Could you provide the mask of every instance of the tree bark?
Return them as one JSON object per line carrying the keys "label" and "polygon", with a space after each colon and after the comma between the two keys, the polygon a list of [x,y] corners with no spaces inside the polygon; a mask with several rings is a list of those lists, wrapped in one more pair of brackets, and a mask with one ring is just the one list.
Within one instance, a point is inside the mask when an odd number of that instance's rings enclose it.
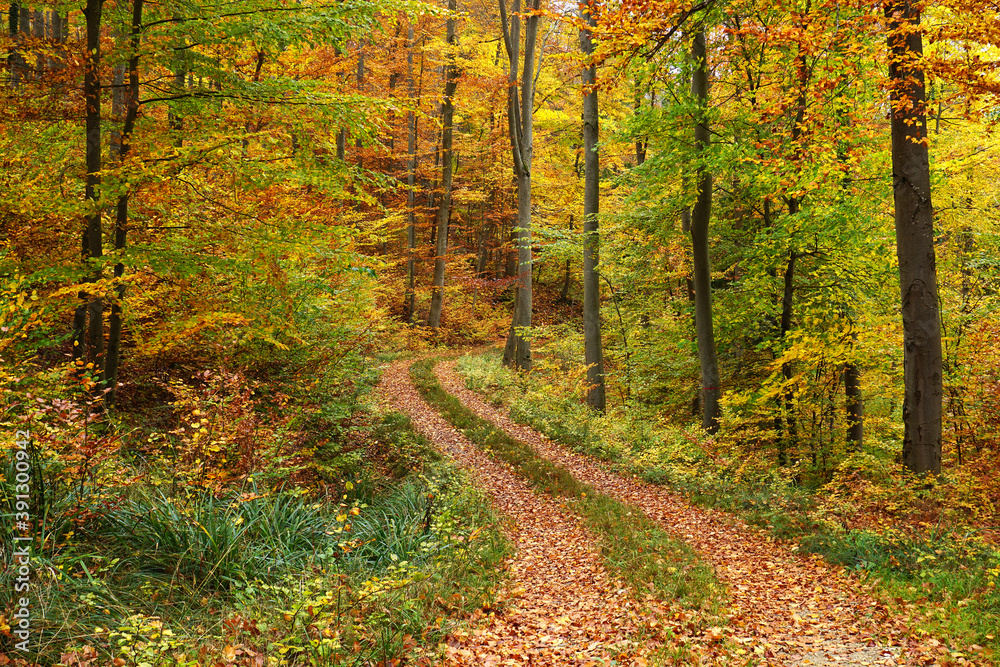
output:
{"label": "tree bark", "polygon": [[920,63],[922,56],[922,36],[918,30],[920,11],[912,0],[890,0],[884,7],[888,19],[889,79],[890,83],[893,186],[898,263],[899,267],[904,343],[903,363],[905,388],[903,409],[904,435],[902,454],[905,466],[918,474],[941,472],[942,358],[941,328],[939,312],[927,138],[924,73]]}
{"label": "tree bark", "polygon": [[[336,141],[337,160],[342,163],[346,160],[346,131],[342,126],[338,131]],[[334,45],[334,54],[338,59],[343,55],[343,51],[339,45]]]}
{"label": "tree bark", "polygon": [[457,0],[449,0],[448,9],[452,14],[448,17],[446,32],[449,52],[446,67],[444,96],[441,107],[442,121],[442,192],[437,215],[437,239],[435,253],[434,275],[428,325],[433,328],[439,328],[441,319],[448,240],[448,225],[451,212],[451,203],[453,171],[453,118],[454,114],[453,99],[457,85],[458,72],[455,57],[456,39],[454,14],[457,10]]}
{"label": "tree bark", "polygon": [[[174,47],[173,62],[173,86],[174,94],[179,96],[183,94],[187,73],[185,66],[185,46],[183,42]],[[183,118],[177,110],[172,107],[168,113],[168,124],[174,135],[173,145],[178,148],[183,147]]]}
{"label": "tree bark", "polygon": [[[128,64],[128,87],[118,101],[124,109],[124,118],[120,135],[117,159],[123,163],[130,152],[134,128],[139,106],[139,54],[142,25],[143,0],[133,0],[133,13],[130,40],[131,55]],[[109,318],[109,336],[106,372],[107,404],[112,405],[116,401],[121,348],[122,318],[125,295],[125,287],[121,280],[125,269],[124,264],[120,259],[113,268],[116,281],[115,298]],[[120,195],[116,207],[116,217],[114,246],[120,258],[126,247],[127,239],[129,192]],[[120,114],[122,109],[114,109],[115,114]]]}
{"label": "tree bark", "polygon": [[[845,407],[847,427],[846,440],[850,451],[860,452],[863,444],[864,428],[864,414],[861,381],[861,369],[856,362],[852,361],[844,364],[843,372],[845,388]],[[852,333],[852,346],[857,344],[857,333]]]}
{"label": "tree bark", "polygon": [[[793,377],[793,368],[790,362],[786,361],[781,364],[781,372],[784,385],[777,410],[776,425],[779,439],[778,460],[779,466],[788,464],[789,451],[793,448],[797,439],[797,422],[794,410],[793,392],[790,385]],[[785,342],[791,329],[793,315],[795,263],[799,255],[793,251],[788,258],[783,278],[782,305],[780,324],[780,339]],[[798,211],[798,201],[793,197],[789,204],[789,215],[795,215]]]}
{"label": "tree bark", "polygon": [[[406,321],[412,324],[415,304],[415,252],[416,240],[415,217],[415,181],[417,161],[417,116],[412,108],[408,113],[407,131],[408,135],[407,159],[407,252]],[[407,31],[407,62],[408,94],[411,105],[416,103],[416,95],[413,74],[413,61],[414,29],[411,21]]]}
{"label": "tree bark", "polygon": [[[30,33],[30,10],[22,3],[11,4],[10,31],[14,45],[23,43],[24,37]],[[23,54],[15,50],[11,54],[10,66],[11,70],[11,79],[12,87],[16,87],[23,79],[30,78],[27,62]]]}
{"label": "tree bark", "polygon": [[[640,166],[645,162],[648,145],[648,137],[638,136],[635,141],[635,149],[636,165]],[[634,104],[634,112],[637,117],[642,109],[642,93],[638,76],[633,82]]]}
{"label": "tree bark", "polygon": [[10,77],[10,86],[15,89],[19,84],[25,68],[23,59],[16,47],[21,41],[19,34],[21,7],[20,3],[16,2],[12,2],[9,6],[8,23],[8,30],[12,45],[8,53],[8,58]]}
{"label": "tree bark", "polygon": [[[364,89],[365,61],[365,55],[363,50],[364,44],[362,43],[358,45],[358,59],[356,73],[356,84],[359,95]],[[355,141],[355,148],[359,150],[358,163],[360,167],[362,163],[360,155],[360,150],[363,146],[363,142],[360,136],[356,136]]]}
{"label": "tree bark", "polygon": [[583,303],[584,343],[588,382],[587,405],[602,413],[606,407],[606,398],[600,310],[600,288],[598,271],[600,242],[598,217],[599,211],[600,166],[597,145],[599,138],[599,113],[598,92],[596,88],[596,65],[592,62],[593,46],[591,29],[596,26],[592,5],[588,8],[581,5],[580,13],[585,25],[580,31],[580,46],[585,58],[591,62],[585,62],[581,72],[584,95],[583,104],[584,171],[585,177],[584,194]]}
{"label": "tree bark", "polygon": [[[101,212],[98,208],[98,191],[102,166],[101,147],[101,104],[99,70],[101,60],[100,35],[102,12],[102,0],[88,0],[85,9],[87,54],[85,61],[84,83],[86,152],[85,156],[86,168],[85,198],[91,210],[86,217],[81,246],[83,260],[85,265],[91,260],[96,260],[103,256],[102,239]],[[74,359],[82,361],[85,347],[87,361],[92,365],[93,373],[103,381],[104,350],[103,299],[84,290],[80,294],[83,303],[77,308],[74,317]],[[96,264],[85,269],[89,274],[84,280],[90,284],[101,279],[101,272]],[[84,330],[87,326],[86,344],[84,344]]]}
{"label": "tree bark", "polygon": [[696,155],[699,161],[697,169],[697,198],[691,212],[691,230],[693,257],[693,278],[695,293],[695,319],[701,378],[702,426],[710,433],[716,433],[719,427],[719,417],[720,379],[714,335],[713,312],[711,286],[711,271],[708,234],[711,215],[713,180],[712,173],[702,161],[710,146],[711,138],[707,116],[709,101],[708,65],[704,31],[700,30],[693,36],[691,52],[694,70],[692,76],[692,94],[698,106],[695,133]]}
{"label": "tree bark", "polygon": [[518,66],[521,61],[520,46],[521,17],[520,0],[513,0],[511,21],[508,28],[506,0],[499,0],[503,35],[509,63],[508,80],[508,132],[511,143],[517,189],[517,213],[516,232],[518,261],[514,311],[503,357],[503,364],[525,370],[531,369],[531,350],[528,332],[532,323],[531,189],[531,170],[533,151],[534,63],[538,24],[540,0],[528,0],[527,15],[523,18],[525,34],[522,75],[518,86]]}

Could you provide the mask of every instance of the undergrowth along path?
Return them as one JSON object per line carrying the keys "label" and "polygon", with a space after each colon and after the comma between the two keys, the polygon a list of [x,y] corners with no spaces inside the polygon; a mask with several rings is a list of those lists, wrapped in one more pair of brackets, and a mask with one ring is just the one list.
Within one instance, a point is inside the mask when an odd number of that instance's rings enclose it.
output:
{"label": "undergrowth along path", "polygon": [[577,479],[612,497],[634,504],[659,524],[695,547],[729,589],[730,638],[766,665],[883,665],[926,664],[926,653],[912,664],[901,651],[910,641],[886,607],[861,590],[859,583],[816,557],[804,557],[725,513],[694,507],[666,489],[608,471],[597,460],[567,450],[528,427],[512,421],[506,413],[483,401],[478,395],[466,388],[452,361],[439,364],[435,370],[442,387],[479,416],[535,449],[541,456],[568,469]]}
{"label": "undergrowth along path", "polygon": [[408,376],[409,361],[394,362],[383,374],[379,389],[396,410],[406,413],[419,431],[474,474],[478,484],[491,495],[498,510],[511,519],[504,530],[518,549],[509,563],[509,576],[502,613],[488,613],[479,626],[455,637],[446,645],[445,665],[500,665],[642,665],[663,639],[649,625],[645,609],[630,596],[624,584],[606,574],[589,534],[583,529],[578,518],[567,511],[557,499],[537,493],[507,467],[483,453],[424,402]]}

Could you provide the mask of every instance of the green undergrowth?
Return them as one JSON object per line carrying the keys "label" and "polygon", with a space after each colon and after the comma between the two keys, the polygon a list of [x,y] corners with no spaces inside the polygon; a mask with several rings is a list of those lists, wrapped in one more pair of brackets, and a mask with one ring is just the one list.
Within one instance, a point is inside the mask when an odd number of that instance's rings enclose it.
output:
{"label": "green undergrowth", "polygon": [[[856,511],[851,502],[860,495],[886,497],[883,506],[928,503],[926,487],[913,480],[886,477],[874,486],[863,470],[877,466],[872,455],[858,455],[843,462],[833,483],[813,489],[796,482],[796,469],[783,469],[715,448],[699,429],[658,424],[655,415],[611,413],[599,416],[564,391],[553,390],[554,373],[518,375],[502,366],[495,352],[460,357],[457,368],[469,387],[497,406],[505,406],[514,420],[531,426],[571,450],[605,459],[618,472],[637,475],[649,483],[669,486],[698,504],[727,510],[783,539],[795,540],[801,550],[822,555],[827,560],[861,573],[868,581],[875,582],[892,605],[912,617],[914,632],[948,638],[956,646],[980,645],[987,648],[976,657],[987,660],[1000,649],[1000,553],[970,528],[923,523],[898,528],[883,516],[881,520],[852,526]],[[937,484],[955,484],[944,477]]]}
{"label": "green undergrowth", "polygon": [[565,500],[567,505],[583,518],[589,530],[599,538],[603,557],[610,570],[627,582],[640,595],[654,595],[659,599],[706,612],[702,620],[707,621],[718,612],[722,590],[712,571],[687,544],[670,536],[638,509],[600,493],[592,487],[577,480],[567,469],[539,456],[532,448],[479,417],[442,388],[432,370],[436,360],[422,360],[411,366],[411,376],[423,397],[470,440],[495,457],[508,463],[538,489]]}
{"label": "green undergrowth", "polygon": [[[44,664],[151,666],[213,664],[264,665],[347,665],[412,663],[431,656],[456,623],[494,605],[508,547],[489,504],[459,468],[430,454],[434,448],[416,432],[406,417],[395,413],[380,416],[372,435],[390,453],[399,481],[374,487],[360,478],[343,480],[344,493],[331,498],[299,487],[270,487],[249,478],[243,486],[221,494],[198,490],[175,494],[155,485],[136,485],[103,494],[100,499],[69,497],[58,501],[53,513],[74,513],[78,520],[40,527],[31,561],[31,639],[28,653],[15,651],[11,608],[0,604],[0,654]],[[0,510],[5,516],[0,534],[4,547],[13,543],[6,518],[12,477],[9,460],[2,460]],[[13,554],[1,551],[0,590],[14,590]]]}

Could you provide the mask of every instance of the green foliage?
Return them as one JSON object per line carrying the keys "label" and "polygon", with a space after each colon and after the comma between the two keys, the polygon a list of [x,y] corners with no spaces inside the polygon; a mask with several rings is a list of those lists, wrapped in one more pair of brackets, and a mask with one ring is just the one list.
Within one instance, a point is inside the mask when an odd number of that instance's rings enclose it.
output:
{"label": "green foliage", "polygon": [[[335,499],[311,498],[301,490],[276,491],[250,482],[238,492],[221,498],[202,491],[175,497],[153,487],[132,487],[95,513],[56,549],[37,550],[32,561],[33,595],[46,601],[46,616],[36,619],[33,631],[46,638],[37,655],[45,662],[66,654],[110,660],[121,657],[128,664],[188,665],[211,658],[231,662],[233,649],[248,657],[261,652],[280,664],[355,664],[356,660],[391,660],[434,648],[458,620],[494,603],[508,549],[487,500],[474,490],[465,474],[446,462],[423,459],[422,466],[410,459],[407,469],[422,470],[378,495],[347,482],[345,494]],[[420,442],[405,416],[389,414],[382,425],[410,435],[399,441]],[[0,586],[13,586],[10,552],[5,545]],[[0,617],[10,618],[11,609],[0,606]],[[0,631],[0,650],[8,649],[7,640]]]}
{"label": "green foliage", "polygon": [[336,520],[336,509],[309,502],[299,495],[279,492],[273,494],[250,483],[237,495],[220,498],[202,492],[186,500],[169,498],[161,492],[145,497],[124,500],[118,507],[101,517],[100,524],[83,537],[123,548],[119,553],[109,548],[108,553],[120,557],[120,567],[131,567],[136,574],[188,583],[195,592],[228,590],[244,581],[269,581],[288,571],[301,569],[316,550],[343,529]]}

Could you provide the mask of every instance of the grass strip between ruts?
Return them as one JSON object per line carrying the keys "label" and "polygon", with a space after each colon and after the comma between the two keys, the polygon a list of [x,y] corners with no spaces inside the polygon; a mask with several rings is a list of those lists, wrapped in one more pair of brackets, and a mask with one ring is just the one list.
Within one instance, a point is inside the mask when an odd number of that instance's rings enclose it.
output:
{"label": "grass strip between ruts", "polygon": [[424,359],[411,365],[410,375],[421,395],[469,440],[496,458],[507,463],[537,488],[551,495],[566,499],[566,505],[582,517],[588,529],[600,540],[601,552],[607,567],[626,582],[639,596],[652,594],[660,600],[707,612],[701,619],[707,622],[719,612],[723,589],[712,570],[688,544],[671,536],[637,508],[607,496],[573,477],[568,470],[538,455],[531,447],[480,417],[443,389],[433,372],[437,359]]}

